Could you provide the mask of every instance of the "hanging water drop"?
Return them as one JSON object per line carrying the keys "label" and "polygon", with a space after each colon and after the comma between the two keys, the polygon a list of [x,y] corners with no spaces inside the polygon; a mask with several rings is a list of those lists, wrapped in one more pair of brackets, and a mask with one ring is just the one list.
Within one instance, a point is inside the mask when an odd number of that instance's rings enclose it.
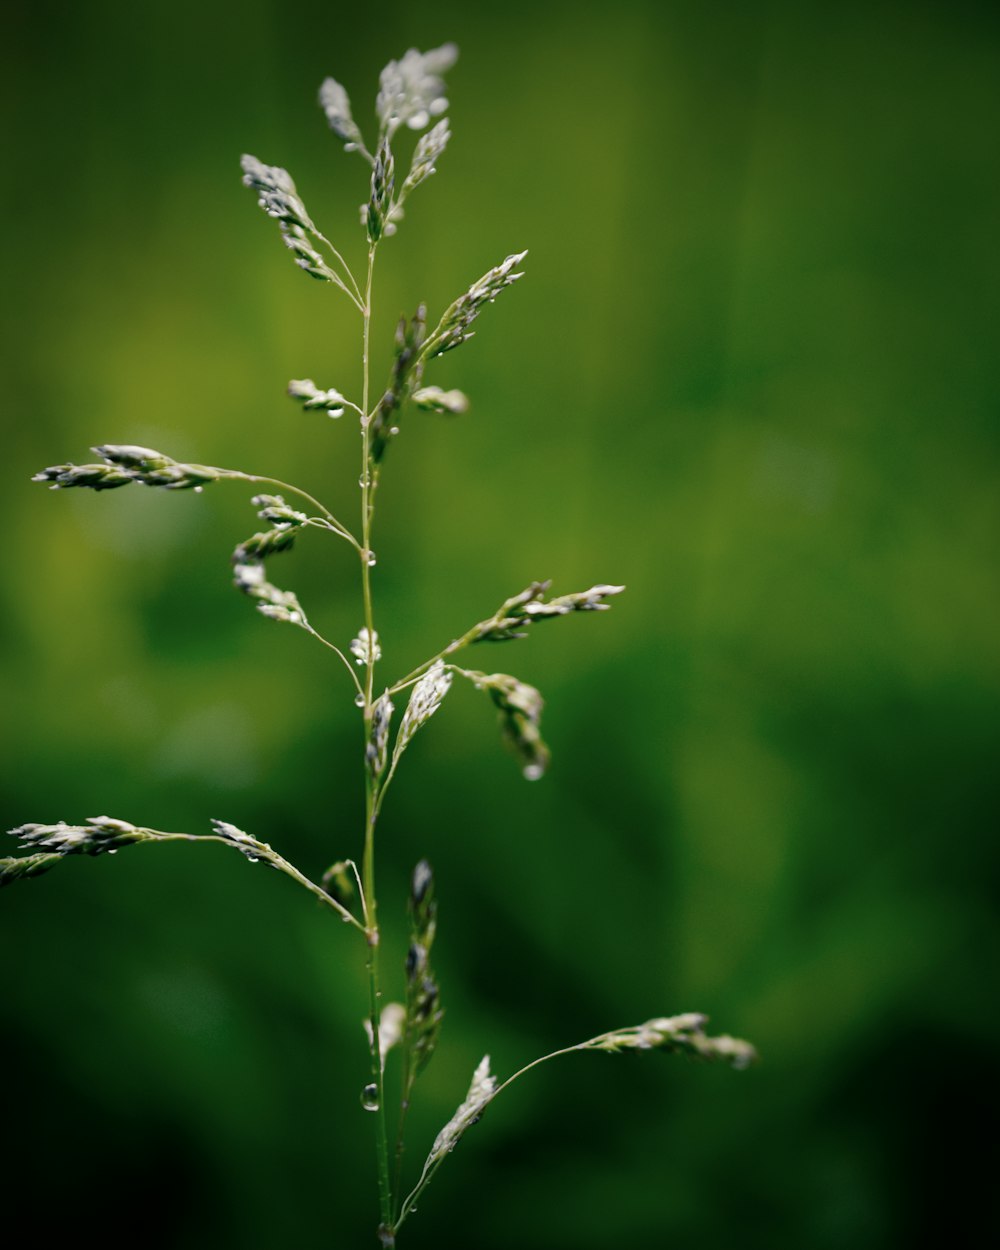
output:
{"label": "hanging water drop", "polygon": [[377,558],[374,552],[369,550],[367,553],[366,560],[368,567],[374,567],[377,562]]}
{"label": "hanging water drop", "polygon": [[253,863],[259,862],[258,857],[249,855],[246,856],[248,862]]}
{"label": "hanging water drop", "polygon": [[355,697],[354,702],[356,707],[363,708],[365,705],[365,698],[364,694],[359,692],[359,694]]}
{"label": "hanging water drop", "polygon": [[204,488],[200,485],[193,487],[193,493],[198,494],[203,493]]}
{"label": "hanging water drop", "polygon": [[374,1112],[379,1109],[378,1089],[374,1083],[369,1083],[363,1089],[361,1095],[361,1106],[367,1111]]}
{"label": "hanging water drop", "polygon": [[531,781],[540,779],[544,773],[544,767],[536,762],[523,767],[523,775],[525,779]]}

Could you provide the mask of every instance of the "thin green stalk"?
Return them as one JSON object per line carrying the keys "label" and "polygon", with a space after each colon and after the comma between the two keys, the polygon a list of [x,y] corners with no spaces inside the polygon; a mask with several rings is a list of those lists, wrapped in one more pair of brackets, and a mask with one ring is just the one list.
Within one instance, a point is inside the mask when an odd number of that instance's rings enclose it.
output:
{"label": "thin green stalk", "polygon": [[[395,1161],[393,1177],[394,1187],[397,1193],[401,1192],[403,1162],[405,1150],[405,1128],[415,1076],[413,1069],[411,1049],[407,1044],[403,1057],[402,1093],[394,1153]],[[400,1212],[394,1209],[394,1221],[398,1221]]]}
{"label": "thin green stalk", "polygon": [[478,623],[463,635],[455,639],[439,652],[422,663],[405,677],[390,687],[390,694],[396,694],[412,685],[432,667],[436,662],[456,653],[473,642],[480,634],[480,627]]}
{"label": "thin green stalk", "polygon": [[[366,927],[341,904],[321,887],[309,879],[285,858],[266,845],[260,844],[260,859],[291,878],[311,893],[326,906],[337,913],[341,920],[350,924],[362,932],[367,932]],[[229,839],[215,834],[205,835],[151,830],[157,842],[182,841],[213,842],[232,847],[234,843]]]}
{"label": "thin green stalk", "polygon": [[[380,1024],[379,941],[374,856],[374,836],[377,817],[375,783],[370,771],[365,769],[366,784],[364,847],[362,869],[365,904],[365,922],[368,939],[369,1021],[371,1032],[371,1082],[376,1092],[376,1156],[381,1226],[380,1233],[384,1245],[393,1245],[391,1232],[393,1208],[389,1167],[389,1149],[379,1028]],[[365,624],[370,642],[363,695],[363,717],[366,746],[371,734],[375,652],[374,646],[375,632],[371,588],[370,543],[373,506],[373,481],[370,468],[370,369],[369,352],[371,317],[371,300],[375,247],[373,242],[369,247],[364,303],[363,346],[363,453],[361,481],[362,503],[362,542],[360,550]]]}
{"label": "thin green stalk", "polygon": [[272,485],[299,496],[317,509],[330,524],[333,530],[342,537],[349,541],[357,550],[361,551],[361,546],[351,532],[320,502],[302,489],[268,476],[242,473],[232,475],[249,482]]}
{"label": "thin green stalk", "polygon": [[[363,452],[361,477],[362,503],[362,544],[360,550],[365,624],[370,638],[374,644],[374,627],[370,572],[371,551],[370,547],[374,481],[370,461],[370,430],[372,414],[369,408],[370,376],[369,346],[370,340],[372,279],[376,246],[373,242],[369,247],[364,304],[363,343]],[[372,698],[374,667],[374,646],[370,650],[366,673],[365,702],[365,719],[369,720]]]}
{"label": "thin green stalk", "polygon": [[376,1157],[381,1226],[385,1230],[391,1229],[393,1209],[389,1168],[389,1146],[384,1093],[383,1069],[379,1034],[381,991],[379,985],[379,936],[374,871],[374,834],[375,820],[373,787],[370,778],[366,782],[366,839],[362,869],[365,904],[365,922],[368,942],[369,1020],[371,1031],[371,1083],[375,1088],[376,1142]]}
{"label": "thin green stalk", "polygon": [[341,649],[324,637],[310,625],[305,625],[306,631],[335,653],[343,662],[360,697],[364,697],[363,689],[351,664]]}
{"label": "thin green stalk", "polygon": [[366,305],[361,304],[361,292],[350,268],[345,259],[332,243],[322,233],[317,230],[314,235],[326,246],[341,265],[350,282],[354,292],[347,291],[364,314]]}

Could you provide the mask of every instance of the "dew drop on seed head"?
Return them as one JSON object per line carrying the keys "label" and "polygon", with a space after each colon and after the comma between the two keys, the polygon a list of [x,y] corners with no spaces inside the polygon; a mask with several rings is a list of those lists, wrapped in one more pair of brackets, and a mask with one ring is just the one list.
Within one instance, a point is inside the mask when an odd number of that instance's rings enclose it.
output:
{"label": "dew drop on seed head", "polygon": [[354,700],[355,706],[360,708],[364,707],[365,703],[365,697],[363,693],[359,693]]}
{"label": "dew drop on seed head", "polygon": [[193,487],[193,493],[198,494],[203,493],[204,488],[200,485]]}
{"label": "dew drop on seed head", "polygon": [[543,776],[544,770],[542,766],[538,764],[530,764],[524,767],[523,772],[524,778],[530,781],[537,780]]}
{"label": "dew drop on seed head", "polygon": [[364,1086],[360,1098],[363,1109],[373,1112],[379,1109],[378,1093],[377,1086],[373,1083]]}
{"label": "dew drop on seed head", "polygon": [[115,848],[108,851],[108,854],[116,854],[118,848]]}
{"label": "dew drop on seed head", "polygon": [[254,856],[249,856],[248,854],[247,858],[248,862],[253,863],[259,862],[258,857]]}

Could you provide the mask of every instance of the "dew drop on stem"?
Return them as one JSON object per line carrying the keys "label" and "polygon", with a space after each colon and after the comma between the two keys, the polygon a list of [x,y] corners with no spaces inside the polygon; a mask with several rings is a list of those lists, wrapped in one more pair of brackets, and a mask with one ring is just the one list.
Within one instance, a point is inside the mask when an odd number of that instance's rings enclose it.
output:
{"label": "dew drop on stem", "polygon": [[364,1086],[360,1098],[361,1104],[364,1110],[374,1112],[379,1109],[378,1088],[373,1082]]}

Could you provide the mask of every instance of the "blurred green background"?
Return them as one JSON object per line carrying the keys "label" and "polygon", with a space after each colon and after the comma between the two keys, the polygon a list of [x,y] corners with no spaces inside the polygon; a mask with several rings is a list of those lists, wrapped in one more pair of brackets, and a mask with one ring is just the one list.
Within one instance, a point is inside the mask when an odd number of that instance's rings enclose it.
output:
{"label": "blurred green background", "polygon": [[[379,255],[374,378],[386,375],[393,320],[425,298],[434,314],[508,252],[528,247],[527,276],[427,380],[468,390],[475,409],[459,422],[411,414],[386,463],[377,524],[377,606],[388,674],[403,671],[537,576],[569,591],[603,580],[629,585],[608,615],[568,619],[473,659],[541,686],[554,765],[542,783],[522,783],[481,695],[459,688],[410,751],[384,814],[380,847],[386,969],[403,959],[406,877],[423,854],[437,869],[446,1032],[412,1118],[411,1168],[460,1099],[484,1050],[505,1075],[540,1052],[658,1014],[697,1009],[759,1045],[764,1062],[746,1075],[662,1057],[573,1056],[528,1078],[494,1106],[432,1186],[403,1244],[551,1250],[641,1246],[876,1248],[980,1240],[994,1168],[961,1127],[963,1113],[989,1128],[995,1115],[997,923],[997,249],[1000,22],[986,3],[663,4],[345,5],[293,0],[50,3],[18,4],[4,18],[5,214],[3,702],[4,826],[107,814],[197,832],[218,815],[271,841],[311,875],[359,848],[358,726],[343,673],[306,635],[266,622],[229,585],[229,551],[256,526],[246,490],[46,494],[28,476],[112,440],[291,479],[353,516],[358,437],[282,397],[292,376],[358,392],[358,318],[338,293],[299,274],[238,176],[241,151],[289,168],[319,225],[362,267],[365,168],[329,135],[314,94],[327,73],[345,82],[363,127],[386,59],[454,39],[463,53],[449,77],[453,143]],[[288,883],[217,848],[168,846],[67,865],[0,896],[3,1186],[46,1233],[152,1248],[368,1246],[376,1216],[370,1118],[363,1114],[365,986],[359,945]],[[348,549],[315,540],[275,566],[325,632],[345,644],[361,621]]]}

